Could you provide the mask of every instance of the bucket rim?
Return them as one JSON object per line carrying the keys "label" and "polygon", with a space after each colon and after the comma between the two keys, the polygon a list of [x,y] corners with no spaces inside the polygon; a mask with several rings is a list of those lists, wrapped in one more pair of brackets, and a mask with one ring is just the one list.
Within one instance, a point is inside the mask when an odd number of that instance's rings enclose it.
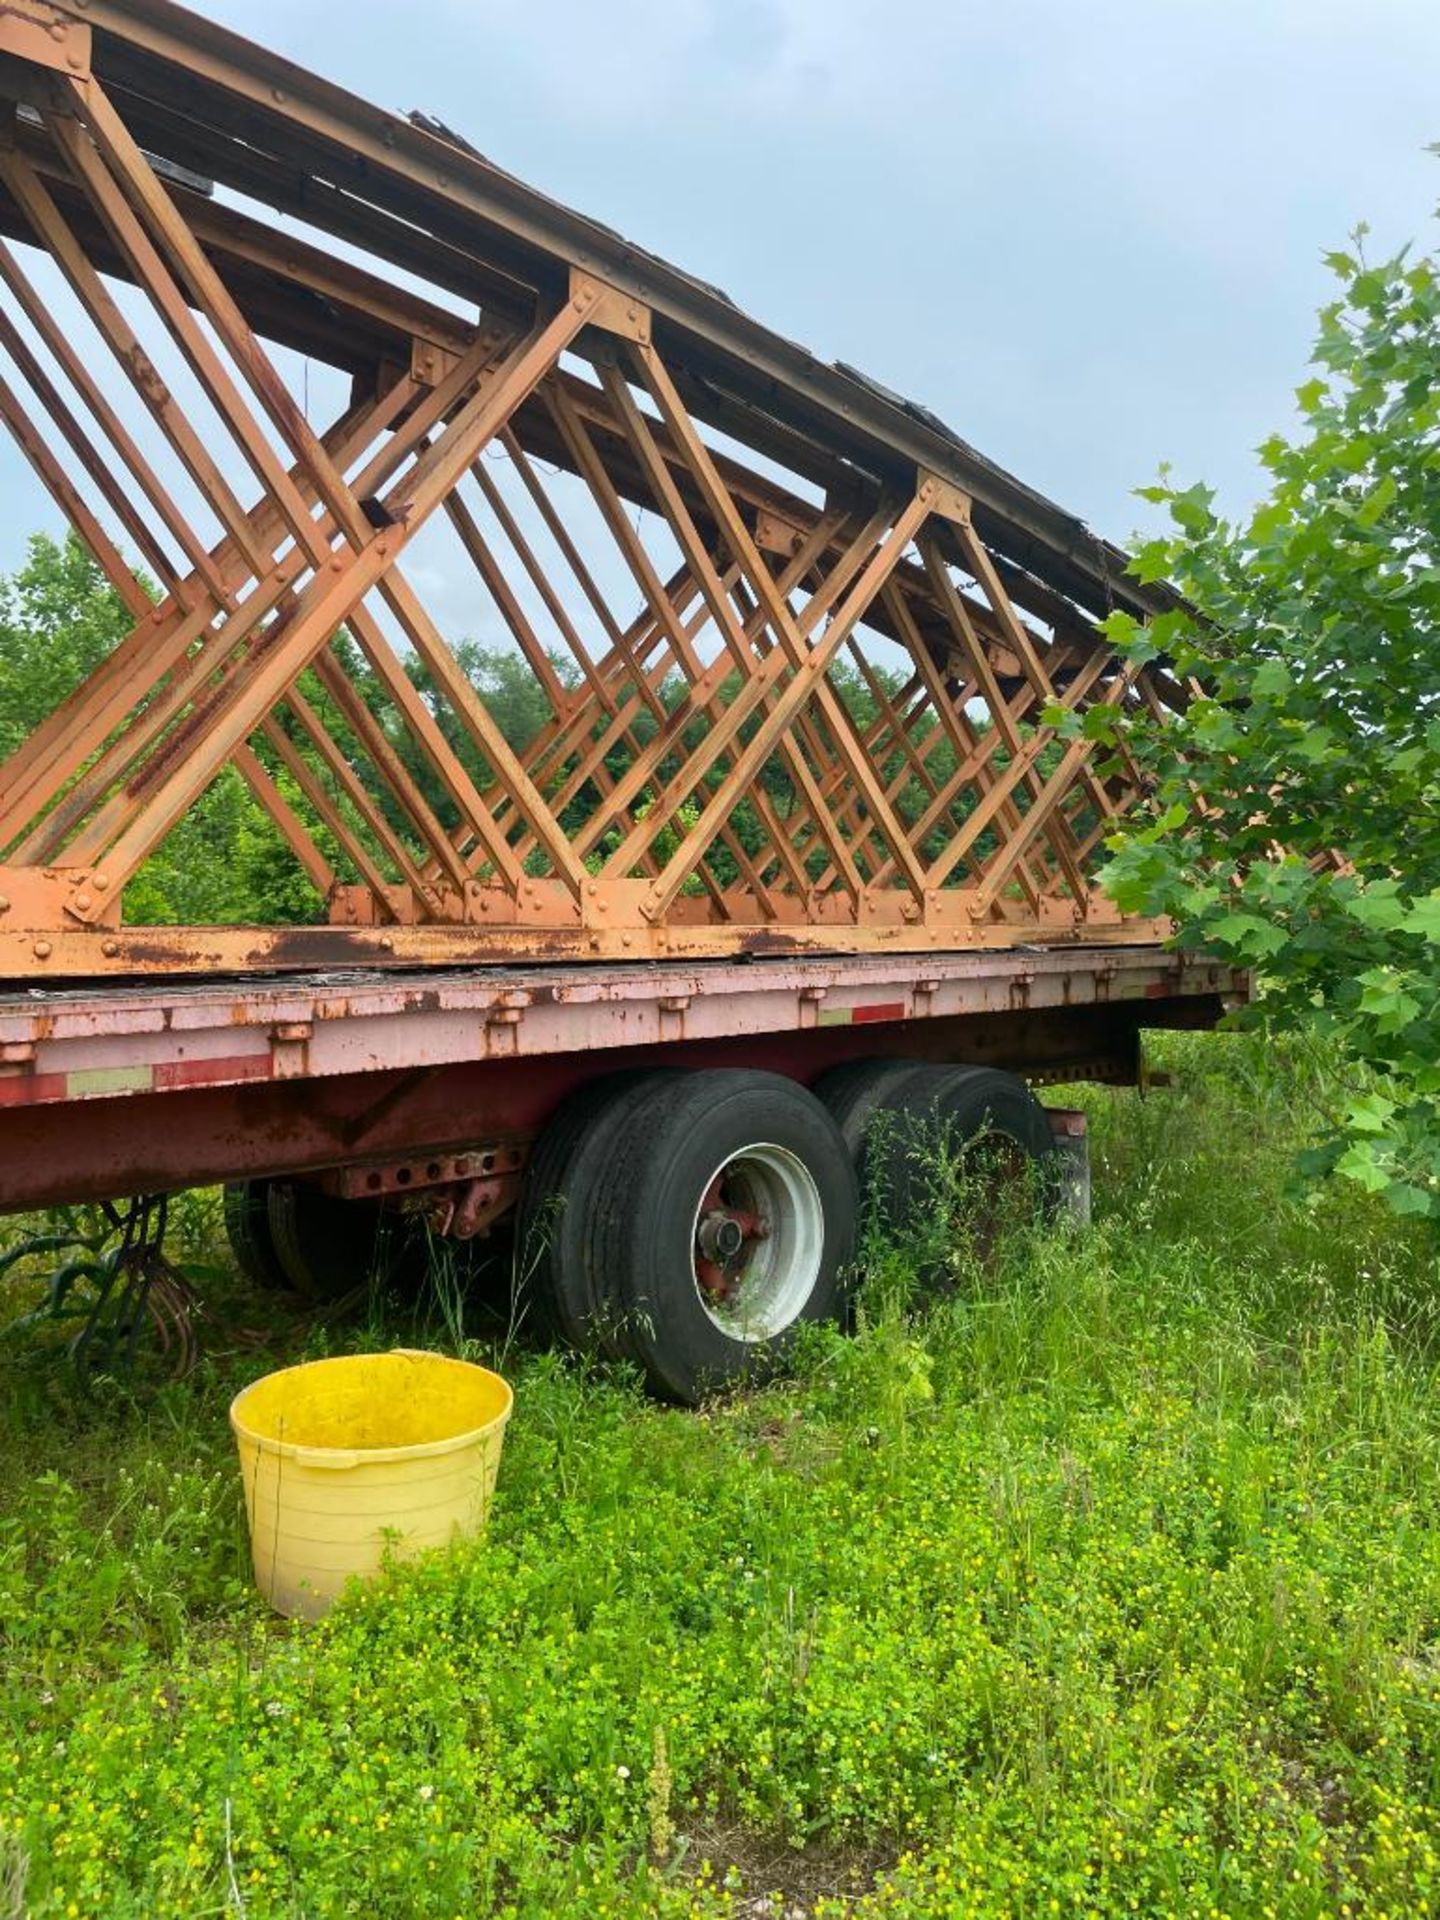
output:
{"label": "bucket rim", "polygon": [[[446,1455],[503,1430],[513,1412],[514,1392],[509,1381],[501,1374],[478,1363],[427,1350],[398,1348],[379,1353],[329,1356],[272,1370],[246,1385],[232,1399],[227,1413],[234,1436],[262,1452],[318,1467],[345,1469],[362,1465],[385,1464]],[[326,1447],[302,1442],[279,1440],[244,1423],[241,1404],[258,1388],[277,1378],[351,1361],[406,1359],[457,1367],[486,1376],[504,1391],[501,1410],[480,1425],[436,1441],[384,1447]]]}

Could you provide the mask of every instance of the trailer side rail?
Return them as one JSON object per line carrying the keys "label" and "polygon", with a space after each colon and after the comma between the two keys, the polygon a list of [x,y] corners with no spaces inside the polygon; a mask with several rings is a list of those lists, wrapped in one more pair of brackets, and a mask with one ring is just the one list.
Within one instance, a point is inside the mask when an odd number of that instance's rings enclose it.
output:
{"label": "trailer side rail", "polygon": [[47,1200],[176,1187],[248,1173],[361,1166],[376,1177],[356,1190],[389,1191],[454,1179],[452,1160],[428,1170],[439,1149],[467,1158],[531,1137],[568,1088],[625,1064],[768,1065],[803,1081],[840,1060],[876,1054],[1000,1063],[1036,1079],[1135,1079],[1139,1030],[1148,1026],[1209,1026],[1247,984],[1243,977],[1204,961],[1142,947],[941,955],[925,962],[855,956],[678,967],[494,969],[398,976],[381,974],[47,992],[0,1001],[0,1207],[17,1208]]}

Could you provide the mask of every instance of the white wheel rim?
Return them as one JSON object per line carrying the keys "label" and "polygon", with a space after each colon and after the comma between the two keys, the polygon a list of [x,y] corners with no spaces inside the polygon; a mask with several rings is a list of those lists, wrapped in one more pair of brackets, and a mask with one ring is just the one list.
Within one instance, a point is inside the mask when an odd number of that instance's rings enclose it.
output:
{"label": "white wheel rim", "polygon": [[[753,1345],[773,1339],[798,1319],[813,1294],[824,1254],[824,1211],[817,1185],[805,1163],[786,1148],[757,1142],[726,1156],[702,1189],[692,1225],[691,1262],[696,1293],[709,1320],[728,1337]],[[738,1229],[743,1244],[727,1257],[726,1248]]]}

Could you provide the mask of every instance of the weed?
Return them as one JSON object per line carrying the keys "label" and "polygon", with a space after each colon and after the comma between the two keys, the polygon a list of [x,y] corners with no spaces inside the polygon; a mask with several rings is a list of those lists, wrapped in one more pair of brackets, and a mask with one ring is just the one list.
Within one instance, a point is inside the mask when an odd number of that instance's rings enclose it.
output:
{"label": "weed", "polygon": [[[1092,1231],[1011,1222],[982,1247],[957,1187],[917,1240],[867,1240],[851,1330],[807,1329],[791,1377],[687,1415],[650,1404],[621,1370],[526,1347],[504,1300],[491,1312],[452,1273],[418,1306],[382,1299],[350,1326],[293,1320],[270,1354],[215,1346],[192,1380],[146,1399],[109,1388],[78,1404],[41,1353],[6,1350],[0,1406],[0,1915],[194,1916],[703,1915],[801,1911],[834,1920],[1010,1915],[1406,1916],[1440,1909],[1440,1438],[1433,1250],[1348,1194],[1302,1204],[1284,1184],[1315,1060],[1279,1057],[1250,1040],[1172,1038],[1162,1048],[1177,1089],[1151,1098],[1086,1090],[1097,1168]],[[518,1395],[489,1534],[359,1590],[312,1630],[272,1620],[252,1593],[225,1407],[234,1390],[282,1357],[393,1342],[441,1342],[504,1365]]]}
{"label": "weed", "polygon": [[662,1866],[669,1861],[674,1840],[674,1827],[671,1815],[671,1801],[674,1783],[668,1757],[668,1748],[663,1724],[657,1723],[652,1737],[652,1759],[647,1779],[648,1833],[651,1858]]}
{"label": "weed", "polygon": [[26,1920],[27,1910],[25,1892],[28,1867],[27,1857],[17,1842],[7,1836],[0,1839],[0,1920]]}

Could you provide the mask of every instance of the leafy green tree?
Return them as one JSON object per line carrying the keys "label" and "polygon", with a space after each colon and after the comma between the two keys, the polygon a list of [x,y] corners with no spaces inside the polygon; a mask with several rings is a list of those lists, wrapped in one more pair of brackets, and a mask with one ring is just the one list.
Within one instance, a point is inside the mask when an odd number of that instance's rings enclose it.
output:
{"label": "leafy green tree", "polygon": [[121,600],[112,590],[86,547],[72,535],[60,543],[44,534],[30,538],[26,564],[11,576],[0,576],[0,760],[10,757],[29,733],[111,650],[134,623]]}
{"label": "leafy green tree", "polygon": [[1174,528],[1139,551],[1134,568],[1144,579],[1170,578],[1194,609],[1167,614],[1144,630],[1115,616],[1108,630],[1131,653],[1162,656],[1204,690],[1166,727],[1142,718],[1125,724],[1157,783],[1147,816],[1117,838],[1104,883],[1123,908],[1173,916],[1178,942],[1259,969],[1264,993],[1252,1016],[1270,1028],[1329,1036],[1355,1068],[1348,1092],[1306,1164],[1384,1193],[1395,1211],[1440,1219],[1440,279],[1435,258],[1366,261],[1361,229],[1351,251],[1328,256],[1340,294],[1322,313],[1312,376],[1296,391],[1304,425],[1295,439],[1273,437],[1261,448],[1270,494],[1246,521],[1222,519],[1205,487],[1156,486],[1145,496],[1166,506]]}
{"label": "leafy green tree", "polygon": [[[125,916],[131,924],[284,923],[316,918],[321,902],[239,775],[226,768],[138,873],[125,893]],[[71,689],[99,664],[132,626],[131,616],[83,544],[73,534],[58,542],[45,534],[31,537],[26,563],[11,576],[0,576],[0,761],[9,756]]]}
{"label": "leafy green tree", "polygon": [[[125,890],[125,918],[132,924],[285,924],[323,918],[323,903],[240,776],[226,767],[167,837]],[[101,662],[132,625],[129,613],[83,544],[72,535],[61,541],[39,534],[30,541],[26,563],[11,576],[0,576],[0,761],[9,756],[67,693]],[[461,640],[455,657],[513,748],[525,748],[552,714],[543,687],[518,653]],[[400,722],[372,669],[348,634],[342,631],[335,648],[347,674],[444,824],[454,825],[456,813],[434,769]],[[409,834],[408,823],[321,683],[310,673],[301,680],[305,695],[397,831]],[[494,778],[484,758],[416,655],[408,655],[405,668],[482,790]],[[328,830],[318,822],[278,758],[263,741],[256,749],[285,796],[310,828],[342,880],[355,877]],[[327,784],[342,813],[350,811],[282,705],[277,720]],[[551,659],[562,685],[573,685],[579,677],[569,660]]]}

